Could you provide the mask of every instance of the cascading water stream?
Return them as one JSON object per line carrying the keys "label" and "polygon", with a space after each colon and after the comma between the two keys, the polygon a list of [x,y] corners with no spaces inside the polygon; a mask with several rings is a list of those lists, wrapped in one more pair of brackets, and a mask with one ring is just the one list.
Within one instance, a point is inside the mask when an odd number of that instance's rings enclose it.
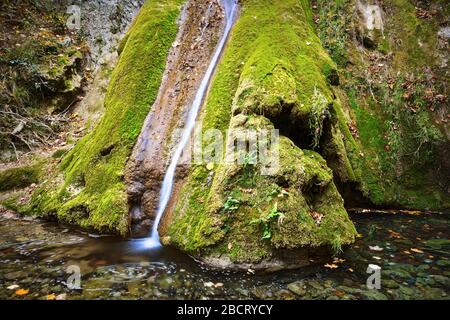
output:
{"label": "cascading water stream", "polygon": [[234,24],[235,17],[237,6],[236,0],[221,0],[222,4],[224,8],[226,16],[226,24],[224,32],[198,89],[187,118],[186,124],[179,143],[174,153],[169,166],[165,174],[162,185],[161,190],[157,214],[152,228],[150,238],[146,240],[145,248],[154,249],[161,247],[158,230],[159,224],[169,202],[172,192],[177,165],[194,128],[196,119],[201,106],[208,88],[209,83],[224,48],[230,32]]}

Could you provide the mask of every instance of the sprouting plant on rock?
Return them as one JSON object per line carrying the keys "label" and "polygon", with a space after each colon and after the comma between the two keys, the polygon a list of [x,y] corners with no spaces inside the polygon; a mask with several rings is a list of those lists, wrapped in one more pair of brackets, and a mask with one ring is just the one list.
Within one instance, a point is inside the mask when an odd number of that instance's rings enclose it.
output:
{"label": "sprouting plant on rock", "polygon": [[311,110],[311,114],[309,120],[309,126],[313,136],[312,147],[314,149],[318,147],[319,145],[323,130],[323,124],[329,113],[328,108],[328,102],[325,96],[316,88],[314,88],[314,93],[312,99]]}
{"label": "sprouting plant on rock", "polygon": [[263,234],[262,239],[270,239],[272,236],[272,231],[270,225],[273,220],[278,219],[282,221],[284,219],[284,215],[282,212],[278,211],[278,203],[275,203],[271,211],[266,215],[261,215],[261,217],[253,220],[252,219],[251,224],[259,225],[262,226]]}
{"label": "sprouting plant on rock", "polygon": [[230,196],[229,196],[224,204],[224,210],[228,212],[238,211],[240,205],[240,201],[239,200],[234,198]]}

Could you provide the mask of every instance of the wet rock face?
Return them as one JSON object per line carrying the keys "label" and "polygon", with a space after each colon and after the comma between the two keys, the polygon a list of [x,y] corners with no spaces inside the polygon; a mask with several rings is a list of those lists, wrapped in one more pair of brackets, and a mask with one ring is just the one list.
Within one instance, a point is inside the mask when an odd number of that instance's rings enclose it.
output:
{"label": "wet rock face", "polygon": [[[189,1],[185,6],[179,20],[180,29],[177,38],[172,47],[168,57],[165,74],[159,92],[158,97],[147,118],[142,131],[129,162],[126,175],[128,199],[131,210],[131,227],[133,236],[147,236],[157,210],[161,184],[169,161],[178,139],[176,129],[181,130],[184,126],[184,122],[199,84],[203,77],[224,25],[224,11],[217,0],[204,0],[200,1]],[[186,168],[179,167],[178,173],[179,177]]]}
{"label": "wet rock face", "polygon": [[99,65],[108,61],[116,50],[118,44],[128,26],[144,2],[144,0],[92,0],[90,1],[70,1],[70,5],[79,5],[81,12],[81,21],[82,29],[86,34],[87,41],[90,49],[90,57],[94,65]]}

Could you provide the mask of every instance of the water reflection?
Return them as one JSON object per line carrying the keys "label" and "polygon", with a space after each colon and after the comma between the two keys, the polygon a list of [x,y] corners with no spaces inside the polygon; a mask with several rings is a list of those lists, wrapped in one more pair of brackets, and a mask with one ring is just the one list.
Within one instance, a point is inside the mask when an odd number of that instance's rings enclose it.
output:
{"label": "water reflection", "polygon": [[[402,215],[388,216],[368,214],[353,216],[360,236],[354,244],[338,257],[332,258],[325,264],[314,265],[294,271],[264,274],[220,272],[208,270],[186,255],[173,248],[148,249],[147,239],[126,240],[114,237],[101,237],[49,223],[34,221],[0,219],[0,298],[13,299],[45,299],[49,297],[61,297],[65,299],[210,299],[214,298],[265,299],[448,299],[450,288],[450,239],[450,223],[447,215],[423,215],[415,217]],[[366,286],[368,264],[376,264],[382,268],[382,290],[368,290]],[[82,273],[81,290],[69,290],[65,284],[68,278],[67,269],[71,264],[79,266]]]}

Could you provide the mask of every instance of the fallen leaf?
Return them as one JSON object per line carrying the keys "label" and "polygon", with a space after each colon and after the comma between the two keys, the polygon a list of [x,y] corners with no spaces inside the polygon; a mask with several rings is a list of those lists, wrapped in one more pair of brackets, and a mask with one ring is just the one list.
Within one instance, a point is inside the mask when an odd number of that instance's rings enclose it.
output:
{"label": "fallen leaf", "polygon": [[345,259],[335,258],[334,258],[333,262],[336,263],[342,263],[346,261]]}
{"label": "fallen leaf", "polygon": [[61,294],[57,296],[56,295],[56,300],[66,300],[67,294]]}
{"label": "fallen leaf", "polygon": [[382,258],[377,256],[373,256],[373,258],[377,260],[381,260]]}
{"label": "fallen leaf", "polygon": [[214,283],[212,282],[205,282],[204,285],[206,287],[213,287],[214,285]]}
{"label": "fallen leaf", "polygon": [[351,268],[348,268],[348,271],[353,273],[355,271]]}
{"label": "fallen leaf", "polygon": [[20,296],[25,295],[27,295],[29,292],[29,290],[25,289],[19,289],[15,291],[15,294]]}
{"label": "fallen leaf", "polygon": [[425,253],[421,250],[416,248],[411,248],[410,251],[417,253]]}
{"label": "fallen leaf", "polygon": [[47,300],[55,300],[56,299],[56,295],[54,294],[48,294],[46,297]]}
{"label": "fallen leaf", "polygon": [[217,283],[213,286],[216,288],[223,287],[224,285],[225,284],[218,282],[220,283]]}
{"label": "fallen leaf", "polygon": [[328,263],[323,266],[330,269],[334,269],[338,268],[338,265],[331,263],[333,264],[328,264]]}
{"label": "fallen leaf", "polygon": [[12,290],[19,288],[19,285],[13,284],[15,285],[8,286],[7,289]]}
{"label": "fallen leaf", "polygon": [[389,234],[390,232],[390,237],[400,239],[398,238],[402,238],[402,237],[399,233],[392,230],[388,230]]}
{"label": "fallen leaf", "polygon": [[382,248],[378,246],[369,246],[369,249],[373,251],[383,251],[383,248]]}
{"label": "fallen leaf", "polygon": [[345,293],[341,291],[337,290],[333,293],[338,297],[341,297],[345,295]]}

